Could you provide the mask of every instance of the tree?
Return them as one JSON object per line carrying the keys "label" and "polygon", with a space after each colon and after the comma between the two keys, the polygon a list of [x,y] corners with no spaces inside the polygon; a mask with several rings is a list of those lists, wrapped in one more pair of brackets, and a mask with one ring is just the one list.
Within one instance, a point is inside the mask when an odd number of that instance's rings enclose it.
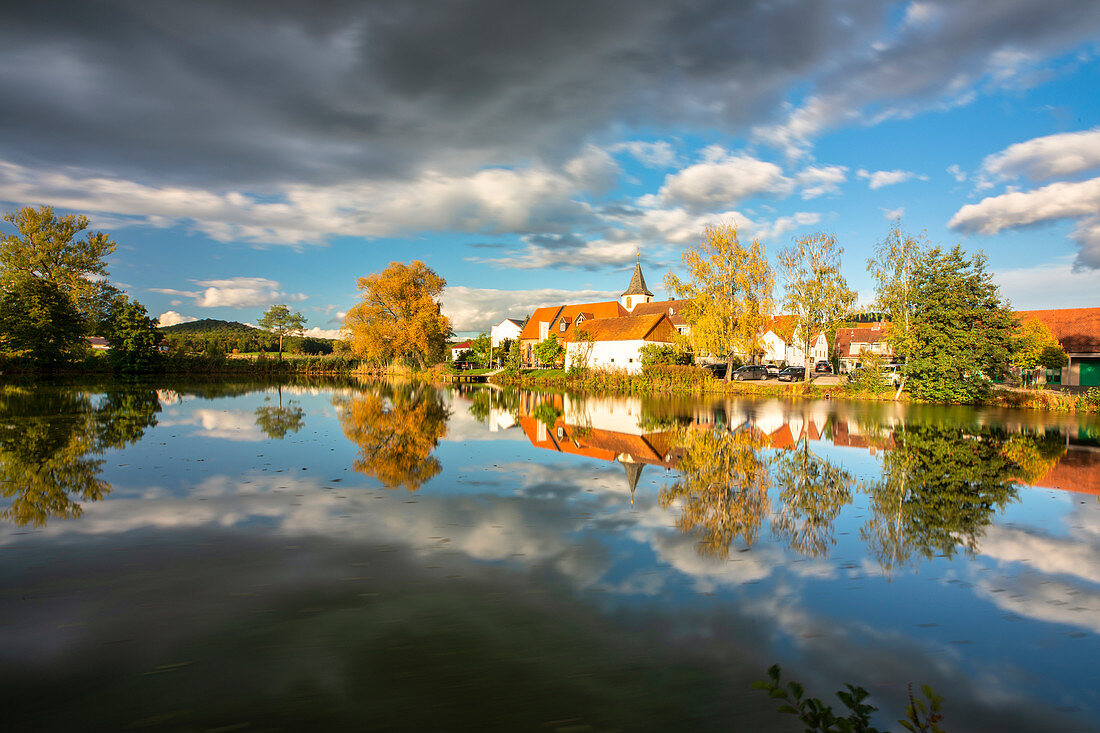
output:
{"label": "tree", "polygon": [[[908,355],[912,349],[913,322],[917,306],[915,273],[927,249],[927,244],[923,237],[917,238],[901,230],[900,220],[895,220],[888,234],[875,248],[875,257],[867,259],[867,268],[875,281],[876,295],[876,307],[891,322],[888,340],[895,355]],[[896,396],[904,389],[909,367],[908,360],[902,367],[902,377]]]}
{"label": "tree", "polygon": [[1064,349],[1044,323],[1033,317],[1021,323],[1013,339],[1011,361],[1014,366],[1026,369],[1034,369],[1040,366],[1055,368],[1063,366],[1067,359]]}
{"label": "tree", "polygon": [[357,285],[362,292],[361,301],[347,313],[344,329],[349,333],[353,354],[376,364],[383,364],[398,360],[412,361],[422,367],[444,360],[446,341],[452,335],[450,320],[442,314],[439,298],[446,282],[422,262],[414,261],[409,264],[394,262],[381,272],[359,279]]}
{"label": "tree", "polygon": [[55,282],[26,276],[6,285],[0,297],[0,349],[15,355],[29,359],[35,365],[45,367],[57,366],[86,352],[85,320],[70,299]]}
{"label": "tree", "polygon": [[141,371],[149,369],[157,359],[157,347],[160,339],[155,320],[150,318],[144,306],[137,301],[128,299],[124,294],[109,311],[100,331],[107,340],[110,347],[109,358],[114,366],[124,371]]}
{"label": "tree", "polygon": [[556,334],[550,334],[547,338],[535,345],[534,350],[534,355],[541,364],[554,365],[564,356],[564,349],[557,339]]}
{"label": "tree", "polygon": [[52,207],[42,206],[37,208],[28,207],[6,214],[2,219],[17,226],[18,235],[0,234],[0,282],[6,287],[19,280],[32,278],[54,284],[63,294],[74,300],[91,290],[94,282],[108,274],[104,258],[115,250],[116,244],[103,232],[90,232],[78,240],[76,236],[88,228],[89,220],[83,215],[56,216]]}
{"label": "tree", "polygon": [[482,332],[478,337],[472,340],[468,358],[480,366],[485,367],[489,366],[491,359],[491,339],[487,333]]}
{"label": "tree", "polygon": [[1017,324],[1014,315],[1000,299],[998,289],[985,269],[985,258],[981,254],[968,257],[957,245],[948,252],[936,247],[926,252],[915,271],[916,290],[910,353],[907,361],[913,394],[919,398],[937,402],[967,403],[983,399],[990,391],[990,377],[997,374],[1008,361]]}
{"label": "tree", "polygon": [[772,294],[774,279],[759,240],[755,238],[747,248],[739,241],[736,225],[722,224],[707,228],[700,246],[685,250],[682,258],[690,279],[683,282],[671,272],[666,278],[666,286],[670,292],[687,301],[681,308],[681,314],[691,328],[690,337],[695,353],[707,352],[727,358],[726,380],[731,380],[735,355],[739,353],[755,354],[765,323],[772,313]]}
{"label": "tree", "polygon": [[807,374],[811,374],[811,341],[818,333],[836,329],[851,311],[856,295],[848,286],[840,271],[840,257],[844,248],[838,247],[835,236],[818,233],[796,239],[794,244],[779,253],[779,267],[785,279],[784,308],[796,317],[796,332],[800,336],[804,352],[804,364]]}
{"label": "tree", "polygon": [[[288,433],[297,433],[304,424],[304,410],[295,402],[290,400],[284,408],[280,385],[278,389],[278,406],[267,405],[255,409],[256,423],[269,438],[276,439],[284,439]],[[265,401],[270,401],[270,397],[265,397]]]}
{"label": "tree", "polygon": [[306,320],[300,312],[291,313],[285,304],[277,304],[271,306],[257,324],[279,338],[279,360],[282,355],[283,340],[285,336],[299,334],[303,331]]}

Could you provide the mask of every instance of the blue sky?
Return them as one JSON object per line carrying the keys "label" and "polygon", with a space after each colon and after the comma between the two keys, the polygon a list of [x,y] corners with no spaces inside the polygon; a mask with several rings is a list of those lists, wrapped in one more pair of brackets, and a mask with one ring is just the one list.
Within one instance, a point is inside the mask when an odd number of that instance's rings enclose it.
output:
{"label": "blue sky", "polygon": [[445,309],[462,335],[549,304],[615,298],[625,288],[637,253],[658,298],[662,279],[710,223],[735,222],[746,239],[761,237],[771,257],[795,237],[820,231],[835,233],[844,250],[844,273],[868,306],[874,296],[863,264],[894,218],[937,243],[985,252],[1004,294],[1019,308],[1100,306],[1100,3],[1039,0],[880,3],[863,0],[799,2],[532,2],[458,1],[451,3],[143,3],[136,0],[73,8],[44,1],[0,12],[0,200],[5,210],[38,203],[88,215],[120,245],[110,259],[111,277],[167,323],[201,317],[255,322],[268,306],[282,301],[303,312],[316,332],[331,336],[358,297],[356,280],[398,260],[422,259],[446,279]]}

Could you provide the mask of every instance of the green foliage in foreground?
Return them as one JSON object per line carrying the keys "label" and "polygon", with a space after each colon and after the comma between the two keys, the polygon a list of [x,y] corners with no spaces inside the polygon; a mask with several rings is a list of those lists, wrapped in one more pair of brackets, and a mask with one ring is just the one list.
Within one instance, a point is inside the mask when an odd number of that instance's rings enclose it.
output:
{"label": "green foliage in foreground", "polygon": [[[802,685],[795,681],[788,682],[785,688],[781,683],[781,669],[777,664],[767,670],[769,680],[759,680],[753,683],[753,688],[765,691],[772,697],[783,701],[777,709],[781,713],[795,715],[806,727],[807,733],[886,733],[871,725],[871,715],[877,708],[865,702],[869,695],[865,688],[846,684],[847,690],[838,691],[836,695],[848,710],[848,714],[842,717],[829,705],[815,697],[805,697]],[[942,720],[942,697],[938,695],[927,685],[920,686],[927,701],[913,697],[911,684],[908,692],[909,704],[906,709],[906,718],[898,721],[909,733],[945,733],[938,723]]]}

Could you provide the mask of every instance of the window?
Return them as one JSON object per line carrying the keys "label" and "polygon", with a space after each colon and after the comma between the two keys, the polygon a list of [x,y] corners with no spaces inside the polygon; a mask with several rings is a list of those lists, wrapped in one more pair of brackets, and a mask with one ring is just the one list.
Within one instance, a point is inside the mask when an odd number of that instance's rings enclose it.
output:
{"label": "window", "polygon": [[611,358],[610,361],[612,363],[614,363],[615,359],[613,358]]}
{"label": "window", "polygon": [[633,358],[629,358],[628,361],[629,363],[633,363]]}
{"label": "window", "polygon": [[626,300],[626,308],[629,309],[632,307],[632,298],[628,296]]}
{"label": "window", "polygon": [[539,322],[539,340],[544,340],[548,337],[549,333],[549,322]]}
{"label": "window", "polygon": [[560,332],[565,332],[567,327],[567,320],[563,318],[560,322],[559,327]]}

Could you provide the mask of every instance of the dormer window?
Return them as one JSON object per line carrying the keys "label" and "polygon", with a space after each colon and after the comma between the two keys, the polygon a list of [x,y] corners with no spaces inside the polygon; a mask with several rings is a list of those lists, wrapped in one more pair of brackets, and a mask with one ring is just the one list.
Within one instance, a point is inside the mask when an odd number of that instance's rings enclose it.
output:
{"label": "dormer window", "polygon": [[579,314],[576,320],[576,324],[579,325],[585,320],[585,318],[584,314]]}

